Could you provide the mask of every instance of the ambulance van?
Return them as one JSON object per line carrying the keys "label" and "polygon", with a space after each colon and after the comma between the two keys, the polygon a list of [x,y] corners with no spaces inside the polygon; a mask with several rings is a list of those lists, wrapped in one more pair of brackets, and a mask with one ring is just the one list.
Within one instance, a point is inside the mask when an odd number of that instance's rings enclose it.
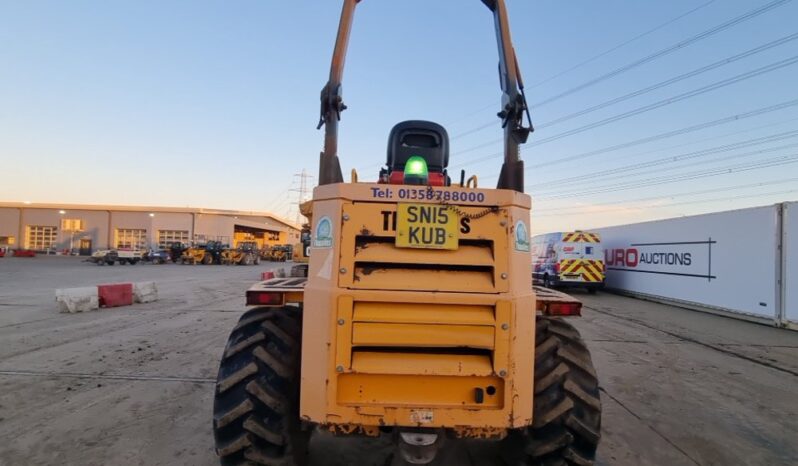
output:
{"label": "ambulance van", "polygon": [[533,263],[533,282],[548,287],[583,287],[593,294],[597,290],[604,287],[605,277],[604,251],[601,243],[599,234],[585,231],[575,231],[573,232],[558,232],[535,236],[531,240],[531,251]]}

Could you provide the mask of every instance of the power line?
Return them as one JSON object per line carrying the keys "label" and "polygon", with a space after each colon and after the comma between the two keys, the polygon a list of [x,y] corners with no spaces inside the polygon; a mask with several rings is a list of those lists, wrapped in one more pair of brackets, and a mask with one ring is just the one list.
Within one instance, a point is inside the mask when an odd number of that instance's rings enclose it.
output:
{"label": "power line", "polygon": [[286,194],[291,187],[293,183],[289,183],[284,190],[278,192],[278,194],[272,199],[273,200],[266,205],[266,210],[275,209],[276,211],[276,207],[280,205],[281,197],[286,195]]}
{"label": "power line", "polygon": [[[533,108],[542,106],[616,76],[649,62],[655,60],[713,35],[785,4],[792,0],[777,0],[772,2],[705,31],[631,63],[556,95],[543,100],[532,105]],[[457,135],[454,139],[480,131],[492,125],[487,123]],[[554,79],[557,75],[546,80]]]}
{"label": "power line", "polygon": [[[798,137],[798,130],[794,130],[763,137],[750,139],[730,144],[722,145],[674,156],[670,156],[650,161],[642,162],[606,170],[600,171],[595,171],[587,174],[551,180],[531,185],[530,188],[544,188],[546,186],[577,181],[599,179],[605,180],[608,178],[601,178],[605,175],[615,175],[621,173],[638,170],[671,163],[676,163],[687,160],[703,157],[709,155],[726,152],[787,139]],[[757,151],[748,154],[756,154],[762,152]],[[638,156],[629,156],[633,159]]]}
{"label": "power line", "polygon": [[583,66],[607,55],[631,43],[655,32],[665,27],[678,21],[683,18],[708,6],[715,1],[711,0],[676,17],[649,30],[623,42],[622,43],[583,61],[565,70],[544,79],[528,87],[528,89],[538,87]]}
{"label": "power line", "polygon": [[[626,204],[636,202],[644,202],[665,199],[670,199],[680,197],[684,197],[728,191],[737,191],[743,189],[767,186],[771,186],[788,183],[793,183],[798,181],[798,177],[783,179],[762,182],[731,186],[695,191],[642,198],[632,199],[626,199],[619,201],[602,202],[601,205],[611,205]],[[560,212],[565,211],[590,209],[590,206],[575,206],[571,207],[554,207],[539,209],[533,209],[533,214],[536,212],[542,212],[555,211]]]}
{"label": "power line", "polygon": [[[595,55],[562,71],[550,76],[527,87],[527,89],[535,88],[540,86],[607,55],[631,43],[668,26],[691,14],[696,12],[715,2],[715,0],[711,0],[698,6],[647,31],[637,35],[605,51]],[[491,103],[476,110],[456,120],[449,122],[449,127],[465,119],[490,108],[494,107],[495,103]],[[493,120],[476,128],[457,135],[450,139],[454,140],[466,135],[474,133],[496,124],[495,117]]]}
{"label": "power line", "polygon": [[533,217],[548,217],[555,216],[560,217],[580,215],[587,215],[610,212],[625,211],[632,209],[642,209],[665,208],[681,205],[698,204],[703,203],[736,200],[748,198],[762,197],[796,193],[798,189],[793,189],[781,191],[728,197],[728,196],[719,198],[678,202],[674,203],[662,204],[643,205],[631,207],[622,207],[606,209],[593,210],[589,212],[559,213],[541,214]]}
{"label": "power line", "polygon": [[533,104],[533,107],[539,107],[550,103],[633,69],[644,64],[672,53],[694,43],[712,36],[729,28],[746,21],[754,18],[771,10],[782,6],[792,0],[775,0],[767,4],[749,11],[746,13],[700,33],[626,65],[551,97],[537,103]]}
{"label": "power line", "polygon": [[[791,149],[798,146],[798,143],[794,143],[776,147],[747,152],[739,154],[707,160],[703,160],[696,162],[676,167],[665,168],[658,171],[660,173],[703,165],[721,162],[725,162],[731,160],[759,155]],[[601,182],[619,179],[627,179],[635,174],[619,174],[619,175],[607,177],[600,179],[589,180],[582,183],[588,185]],[[559,191],[555,189],[552,192],[556,193]],[[552,191],[552,187],[547,190],[544,191]],[[589,186],[585,189],[591,189]]]}
{"label": "power line", "polygon": [[[609,49],[595,55],[574,65],[569,68],[550,76],[527,87],[527,89],[532,89],[538,87],[573,71],[599,59],[631,43],[668,26],[691,14],[708,6],[715,2],[715,0],[711,0],[698,6],[645,32],[637,35]],[[478,127],[452,137],[452,140],[458,139],[462,137],[482,130],[496,124],[495,118],[489,122],[483,124]],[[496,103],[491,103],[472,112],[456,120],[449,122],[449,126],[464,120],[464,119],[482,112],[494,106]]]}
{"label": "power line", "polygon": [[456,140],[471,134],[478,132],[482,130],[490,127],[495,126],[498,121],[496,118],[484,123],[479,126],[458,134],[449,139]]}
{"label": "power line", "polygon": [[[654,135],[619,144],[598,149],[531,165],[527,165],[525,171],[569,162],[627,148],[698,131],[758,116],[791,107],[798,106],[798,98],[777,104],[707,122],[702,123],[667,132]],[[504,153],[498,153],[469,160],[459,164],[458,168],[494,158]]]}
{"label": "power line", "polygon": [[538,196],[538,199],[559,199],[614,192],[669,183],[703,178],[747,171],[777,166],[786,165],[798,162],[798,154],[793,154],[786,156],[781,156],[765,160],[752,163],[747,163],[724,167],[720,167],[701,171],[637,180],[627,183],[618,183],[591,188],[585,191],[566,192],[554,195]]}
{"label": "power line", "polygon": [[[760,53],[789,42],[798,38],[798,33],[789,35],[724,59],[647,87],[578,111],[546,122],[535,125],[538,130],[546,128],[593,112],[648,93],[721,67]],[[494,119],[477,127],[454,136],[451,141],[480,131],[489,127],[495,126],[496,122]]]}
{"label": "power line", "polygon": [[[480,113],[496,106],[496,102],[494,101],[489,104],[483,106],[455,120],[453,120],[447,123],[448,126],[453,126],[467,118]],[[496,122],[495,118],[492,123]]]}
{"label": "power line", "polygon": [[[727,138],[730,136],[736,136],[768,128],[798,121],[798,118],[790,118],[792,119],[783,120],[773,123],[748,128],[705,138],[690,141],[678,144],[638,153],[633,155],[628,155],[624,158],[629,158],[636,159],[653,153],[670,151],[688,146],[692,146],[704,142]],[[497,178],[497,174],[492,176],[484,176],[483,179]],[[596,173],[592,173],[583,176],[587,177],[591,177]]]}
{"label": "power line", "polygon": [[740,82],[793,65],[798,62],[798,55],[743,73],[672,97],[670,97],[617,115],[542,139],[529,144],[528,147],[534,147],[613,123],[630,117],[635,116],[666,106],[685,100]]}
{"label": "power line", "polygon": [[685,181],[746,171],[790,164],[798,162],[798,154],[793,154],[786,156],[781,156],[761,161],[747,163],[715,168],[706,170],[637,180],[626,183],[618,183],[590,188],[586,191],[578,192],[565,192],[560,194],[541,196],[537,196],[539,200],[540,198],[550,199],[556,199],[576,197],[587,195],[610,193],[615,192],[642,187],[647,187],[681,181]]}
{"label": "power line", "polygon": [[782,38],[759,46],[749,50],[702,67],[639,90],[570,114],[542,124],[537,125],[537,129],[549,127],[572,119],[645,94],[683,80],[688,79],[734,62],[760,53],[770,49],[789,42],[798,38],[798,33],[795,33]]}
{"label": "power line", "polygon": [[[285,195],[284,199],[273,208],[272,211],[275,212],[279,211],[283,209],[291,206],[290,198],[289,193],[285,193]],[[291,216],[289,215],[284,215],[285,218],[289,218]]]}
{"label": "power line", "polygon": [[[559,94],[532,105],[532,107],[539,107],[618,75],[683,48],[746,21],[779,7],[792,0],[775,0],[767,4],[749,11],[741,15],[723,23],[647,56]],[[645,35],[669,24],[708,5],[710,1],[652,30],[630,40],[598,56],[587,60],[592,61]],[[491,126],[496,122],[492,122],[453,137],[455,139]],[[464,153],[491,145],[501,141],[503,139],[497,139],[482,145],[465,150],[458,153]],[[583,63],[561,73],[566,73],[585,64]],[[558,75],[546,79],[554,79]],[[542,84],[542,82],[534,85],[532,87]],[[486,106],[479,111],[490,107]]]}

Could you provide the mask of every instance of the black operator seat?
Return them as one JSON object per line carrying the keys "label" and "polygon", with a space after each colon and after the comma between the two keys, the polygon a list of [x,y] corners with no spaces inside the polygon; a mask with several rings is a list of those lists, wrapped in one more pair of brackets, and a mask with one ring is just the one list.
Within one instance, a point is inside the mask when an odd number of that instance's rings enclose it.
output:
{"label": "black operator seat", "polygon": [[394,126],[390,133],[387,154],[387,165],[390,172],[398,171],[402,172],[408,159],[413,156],[420,156],[425,159],[430,173],[443,173],[449,162],[449,140],[447,132],[443,126],[429,121],[412,120],[401,122]]}

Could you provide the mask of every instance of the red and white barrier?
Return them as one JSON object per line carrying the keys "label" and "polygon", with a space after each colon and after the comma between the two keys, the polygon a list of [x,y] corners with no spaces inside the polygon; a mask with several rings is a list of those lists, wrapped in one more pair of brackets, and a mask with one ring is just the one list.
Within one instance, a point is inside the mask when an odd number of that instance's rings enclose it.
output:
{"label": "red and white barrier", "polygon": [[134,303],[146,303],[158,300],[157,288],[154,282],[139,282],[137,283],[105,284],[89,287],[62,289],[56,289],[56,301],[59,307],[59,312],[68,313],[88,312],[97,309],[132,305]]}

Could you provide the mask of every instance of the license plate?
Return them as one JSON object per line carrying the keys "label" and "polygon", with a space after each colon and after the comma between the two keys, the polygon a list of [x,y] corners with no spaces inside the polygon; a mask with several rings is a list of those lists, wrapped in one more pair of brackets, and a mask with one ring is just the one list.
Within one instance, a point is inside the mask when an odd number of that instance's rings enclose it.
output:
{"label": "license plate", "polygon": [[395,244],[397,247],[410,248],[458,250],[459,238],[458,217],[456,213],[445,206],[429,204],[397,204],[397,232]]}
{"label": "license plate", "polygon": [[581,274],[566,274],[561,276],[561,280],[574,281],[578,281],[582,279],[582,278]]}

